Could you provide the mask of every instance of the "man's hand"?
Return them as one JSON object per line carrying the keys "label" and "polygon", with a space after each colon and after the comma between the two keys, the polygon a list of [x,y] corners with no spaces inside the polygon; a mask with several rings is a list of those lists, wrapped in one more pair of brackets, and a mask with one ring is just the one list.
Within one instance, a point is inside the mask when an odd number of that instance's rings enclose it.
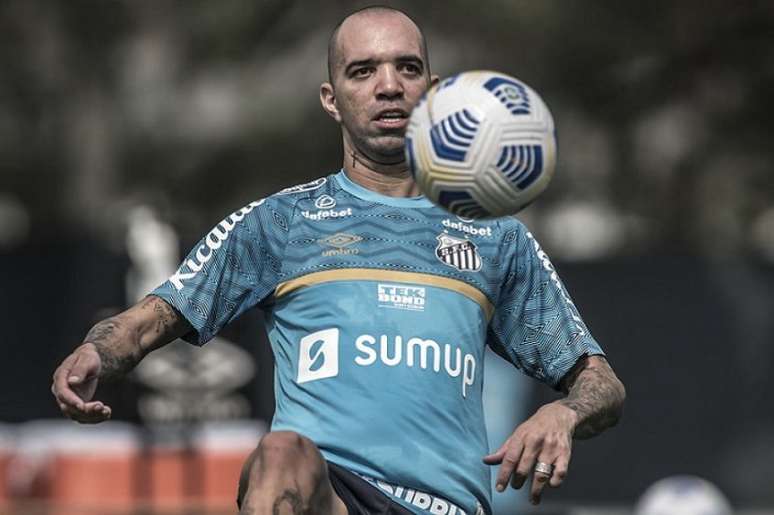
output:
{"label": "man's hand", "polygon": [[603,356],[582,356],[559,383],[567,397],[543,406],[529,419],[518,427],[508,440],[494,453],[484,457],[484,463],[491,465],[501,464],[496,483],[497,491],[503,491],[509,480],[514,488],[521,488],[529,474],[538,462],[553,467],[553,473],[534,471],[530,499],[535,504],[540,503],[540,496],[547,482],[553,487],[559,487],[566,476],[571,454],[572,438],[589,438],[616,424],[620,418],[625,397],[625,388]]}
{"label": "man's hand", "polygon": [[534,504],[538,504],[546,483],[553,487],[559,487],[566,476],[571,454],[572,440],[578,416],[573,410],[557,403],[551,403],[541,407],[533,416],[516,428],[514,432],[497,451],[483,458],[484,463],[491,465],[500,465],[496,483],[497,490],[502,492],[510,480],[512,486],[517,489],[521,488],[538,461],[555,467],[551,475],[534,471],[529,500]]}
{"label": "man's hand", "polygon": [[111,408],[99,401],[92,401],[97,385],[102,366],[101,358],[93,344],[88,343],[81,346],[68,356],[56,370],[53,376],[52,393],[56,399],[60,409],[67,417],[82,423],[98,423],[109,419],[111,415]]}
{"label": "man's hand", "polygon": [[71,419],[84,423],[97,423],[111,418],[111,408],[98,401],[92,401],[99,380],[121,377],[133,369],[146,354],[191,331],[191,325],[165,301],[155,295],[149,295],[124,312],[97,323],[87,334],[82,345],[63,361],[54,374],[51,390],[62,412]]}

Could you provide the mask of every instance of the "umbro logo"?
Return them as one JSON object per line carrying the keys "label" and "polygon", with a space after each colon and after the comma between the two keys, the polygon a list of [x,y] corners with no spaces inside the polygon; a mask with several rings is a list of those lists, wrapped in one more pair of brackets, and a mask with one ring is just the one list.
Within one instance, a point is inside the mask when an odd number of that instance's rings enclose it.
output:
{"label": "umbro logo", "polygon": [[322,256],[334,256],[358,254],[359,250],[356,248],[348,248],[351,246],[363,240],[363,238],[359,236],[346,233],[338,233],[319,240],[318,243],[324,246],[333,247],[331,249],[323,251]]}

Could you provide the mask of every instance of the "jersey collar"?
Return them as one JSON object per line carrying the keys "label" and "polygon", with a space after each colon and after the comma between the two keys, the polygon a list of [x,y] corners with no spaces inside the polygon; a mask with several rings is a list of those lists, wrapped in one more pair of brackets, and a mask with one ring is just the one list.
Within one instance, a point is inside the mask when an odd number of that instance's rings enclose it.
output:
{"label": "jersey collar", "polygon": [[334,177],[342,189],[363,200],[374,202],[395,207],[420,208],[429,208],[435,206],[432,202],[424,196],[410,197],[395,197],[384,195],[366,188],[352,181],[346,174],[342,168]]}

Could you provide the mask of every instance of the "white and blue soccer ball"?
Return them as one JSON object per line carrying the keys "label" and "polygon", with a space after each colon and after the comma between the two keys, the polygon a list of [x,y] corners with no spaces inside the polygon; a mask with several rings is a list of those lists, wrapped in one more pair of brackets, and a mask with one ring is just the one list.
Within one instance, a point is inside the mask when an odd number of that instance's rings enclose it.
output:
{"label": "white and blue soccer ball", "polygon": [[413,110],[406,134],[406,158],[415,180],[424,194],[434,202],[449,211],[463,217],[478,218],[497,217],[516,213],[528,205],[545,190],[554,173],[556,160],[556,144],[554,122],[549,109],[537,93],[521,81],[501,73],[490,71],[470,71],[447,78],[428,91]]}
{"label": "white and blue soccer ball", "polygon": [[694,476],[673,476],[658,481],[648,488],[638,501],[634,511],[634,515],[732,515],[733,511],[730,504],[722,492],[713,484],[701,478]]}

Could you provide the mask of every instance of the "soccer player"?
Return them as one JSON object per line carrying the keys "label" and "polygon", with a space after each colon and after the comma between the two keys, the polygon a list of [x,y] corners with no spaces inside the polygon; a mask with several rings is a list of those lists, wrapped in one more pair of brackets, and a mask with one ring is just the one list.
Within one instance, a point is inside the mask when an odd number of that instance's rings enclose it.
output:
{"label": "soccer player", "polygon": [[[319,89],[323,109],[341,125],[344,155],[343,170],[254,202],[228,216],[200,241],[171,278],[129,310],[97,324],[54,374],[53,392],[64,414],[83,423],[109,419],[111,408],[93,398],[98,381],[126,373],[151,351],[178,337],[200,346],[247,309],[257,306],[265,312],[267,332],[276,360],[276,409],[271,428],[244,465],[237,495],[242,514],[490,514],[490,465],[497,467],[497,489],[501,491],[510,483],[519,489],[531,475],[531,500],[537,503],[546,484],[558,488],[567,472],[573,438],[594,436],[618,420],[625,393],[538,243],[517,219],[469,220],[451,216],[420,195],[404,161],[404,132],[411,109],[437,77],[430,74],[423,32],[402,11],[377,6],[351,14],[335,30],[329,42],[329,80]],[[490,454],[482,414],[483,355],[486,344],[525,373],[565,393],[566,397],[541,407]]]}

